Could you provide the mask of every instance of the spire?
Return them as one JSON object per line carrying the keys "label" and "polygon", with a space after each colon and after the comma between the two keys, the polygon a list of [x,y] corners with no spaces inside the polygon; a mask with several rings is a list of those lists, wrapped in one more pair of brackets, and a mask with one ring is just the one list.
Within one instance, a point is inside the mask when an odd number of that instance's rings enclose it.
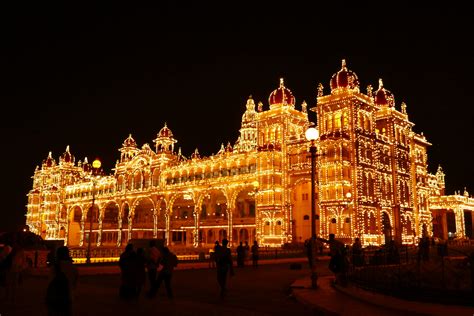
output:
{"label": "spire", "polygon": [[302,107],[302,111],[303,113],[307,113],[307,103],[304,101],[303,100],[301,107]]}
{"label": "spire", "polygon": [[383,82],[381,78],[379,78],[379,90],[383,88]]}
{"label": "spire", "polygon": [[88,159],[89,158],[85,157],[84,162],[84,164],[88,164]]}
{"label": "spire", "polygon": [[280,88],[283,88],[284,86],[284,78],[280,78]]}
{"label": "spire", "polygon": [[52,151],[49,151],[48,158],[51,159],[52,159]]}
{"label": "spire", "polygon": [[342,65],[341,69],[344,69],[345,71],[346,67],[346,60],[344,59],[342,59]]}
{"label": "spire", "polygon": [[401,105],[401,110],[403,114],[407,114],[406,107],[407,109],[407,106],[405,102],[402,102]]}
{"label": "spire", "polygon": [[66,150],[67,154],[68,153],[70,152],[69,145],[67,145]]}
{"label": "spire", "polygon": [[318,93],[317,94],[318,97],[323,96],[324,91],[324,87],[323,87],[322,83],[319,83],[317,89]]}
{"label": "spire", "polygon": [[258,102],[258,112],[262,112],[263,108],[263,104],[260,100],[260,102]]}

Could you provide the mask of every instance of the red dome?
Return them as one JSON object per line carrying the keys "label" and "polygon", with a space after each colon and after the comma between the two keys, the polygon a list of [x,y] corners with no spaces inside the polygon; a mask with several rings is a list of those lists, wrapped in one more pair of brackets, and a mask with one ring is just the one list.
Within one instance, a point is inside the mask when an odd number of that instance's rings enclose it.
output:
{"label": "red dome", "polygon": [[375,92],[374,101],[376,105],[394,107],[395,105],[395,101],[393,93],[383,87],[383,83],[382,79],[379,79],[379,89]]}
{"label": "red dome", "polygon": [[291,91],[284,86],[283,78],[281,78],[280,81],[280,86],[270,94],[269,99],[269,104],[272,105],[289,105],[294,106],[296,102],[294,97]]}
{"label": "red dome", "polygon": [[52,157],[52,152],[49,152],[47,159],[42,162],[47,166],[45,167],[52,167],[55,162],[53,158]]}
{"label": "red dome", "polygon": [[348,88],[352,89],[360,87],[359,86],[359,80],[356,74],[352,71],[347,69],[345,60],[343,58],[342,62],[342,66],[340,70],[331,77],[330,84],[331,90],[337,89],[338,88]]}
{"label": "red dome", "polygon": [[131,134],[129,134],[129,137],[124,141],[123,146],[124,147],[137,147],[136,141],[132,138]]}
{"label": "red dome", "polygon": [[168,129],[166,122],[164,126],[159,132],[158,135],[159,139],[160,137],[173,138],[173,134],[169,128]]}
{"label": "red dome", "polygon": [[62,156],[62,160],[67,163],[69,163],[73,161],[73,157],[69,150],[69,145],[68,145],[65,152],[64,152]]}

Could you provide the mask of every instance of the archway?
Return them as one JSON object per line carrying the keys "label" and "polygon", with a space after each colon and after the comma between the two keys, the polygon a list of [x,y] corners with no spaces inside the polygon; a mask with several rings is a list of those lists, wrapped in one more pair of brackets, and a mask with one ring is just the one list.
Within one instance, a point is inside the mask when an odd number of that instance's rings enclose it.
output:
{"label": "archway", "polygon": [[138,200],[136,203],[133,215],[132,228],[132,238],[136,238],[140,239],[145,238],[153,238],[154,219],[153,221],[154,204],[151,199],[147,198]]}
{"label": "archway", "polygon": [[193,241],[192,234],[194,230],[195,223],[194,222],[194,211],[195,207],[194,202],[194,197],[192,193],[180,193],[173,198],[170,205],[171,209],[170,216],[170,228],[171,234],[170,238],[171,244],[176,245],[185,245],[188,241],[191,245]]}
{"label": "archway", "polygon": [[102,235],[101,240],[102,244],[107,245],[113,245],[117,243],[118,235],[118,228],[119,208],[116,202],[111,202],[106,205],[104,209],[104,213],[102,221]]}
{"label": "archway", "polygon": [[392,241],[392,227],[390,222],[390,218],[388,214],[386,212],[382,212],[382,220],[381,224],[382,226],[385,244],[388,244],[391,239]]}

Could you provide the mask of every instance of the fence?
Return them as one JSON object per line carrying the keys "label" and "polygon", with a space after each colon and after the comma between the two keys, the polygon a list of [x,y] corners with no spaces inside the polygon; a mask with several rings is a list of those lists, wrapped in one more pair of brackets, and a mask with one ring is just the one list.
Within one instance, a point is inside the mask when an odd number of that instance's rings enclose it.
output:
{"label": "fence", "polygon": [[439,244],[435,247],[430,247],[427,252],[419,251],[418,247],[404,246],[396,251],[382,248],[376,249],[366,249],[360,261],[349,252],[350,263],[347,273],[348,281],[362,288],[407,299],[423,301],[438,302],[449,304],[469,304],[474,305],[474,257],[472,253],[474,247],[457,246],[457,245],[446,247],[447,244]]}

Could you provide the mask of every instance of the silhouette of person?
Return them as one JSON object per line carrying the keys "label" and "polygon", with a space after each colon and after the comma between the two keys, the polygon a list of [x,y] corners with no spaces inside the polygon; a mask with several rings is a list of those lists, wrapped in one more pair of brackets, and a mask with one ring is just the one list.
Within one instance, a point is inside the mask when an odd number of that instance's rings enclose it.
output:
{"label": "silhouette of person", "polygon": [[136,286],[137,282],[137,276],[136,269],[137,255],[135,252],[132,244],[127,244],[124,252],[120,256],[119,262],[119,266],[121,270],[121,283],[119,293],[120,297],[124,299],[128,299],[133,298],[137,296],[137,290]]}
{"label": "silhouette of person", "polygon": [[149,286],[151,290],[152,285],[156,280],[158,264],[159,260],[161,256],[161,253],[156,244],[156,240],[151,240],[149,243],[149,253],[147,263],[147,267]]}
{"label": "silhouette of person", "polygon": [[355,238],[355,241],[352,246],[352,262],[354,266],[362,266],[363,264],[363,259],[362,246],[359,238]]}
{"label": "silhouette of person", "polygon": [[162,252],[162,256],[159,263],[162,267],[162,268],[158,274],[156,282],[153,285],[149,295],[150,298],[154,297],[158,291],[161,286],[161,283],[164,281],[167,294],[168,298],[173,299],[173,294],[171,284],[172,275],[175,267],[177,266],[178,260],[176,255],[170,251],[168,247],[163,247]]}
{"label": "silhouette of person", "polygon": [[245,264],[245,260],[246,262],[249,256],[250,248],[248,242],[249,241],[245,241],[244,250],[244,266]]}
{"label": "silhouette of person", "polygon": [[135,280],[137,281],[136,286],[137,296],[139,296],[143,287],[145,283],[146,277],[146,271],[145,269],[147,261],[145,256],[145,252],[143,248],[138,248],[137,251],[137,258],[135,266],[137,279]]}
{"label": "silhouette of person", "polygon": [[11,251],[5,259],[5,264],[6,268],[5,273],[6,295],[7,300],[15,301],[16,297],[16,293],[20,284],[21,280],[21,275],[27,266],[25,254],[21,246],[17,244],[14,244]]}
{"label": "silhouette of person", "polygon": [[51,266],[50,280],[48,286],[46,296],[46,302],[48,310],[48,315],[72,315],[72,308],[75,295],[75,291],[78,281],[78,269],[73,265],[73,261],[70,256],[68,247],[64,246],[59,246],[56,251],[55,262]]}
{"label": "silhouette of person", "polygon": [[213,250],[212,257],[213,255],[213,267],[216,267],[217,255],[221,246],[219,243],[220,242],[216,240],[215,243]]}
{"label": "silhouette of person", "polygon": [[347,266],[346,261],[346,252],[345,247],[343,243],[335,239],[335,235],[331,233],[329,236],[329,240],[322,238],[316,238],[321,241],[329,244],[331,258],[329,264],[329,268],[335,275],[336,280],[335,280],[337,284],[345,285],[346,278],[345,280]]}
{"label": "silhouette of person", "polygon": [[252,258],[252,263],[253,267],[258,267],[259,251],[259,246],[256,240],[254,240],[254,242],[251,248]]}
{"label": "silhouette of person", "polygon": [[236,249],[237,255],[237,266],[239,267],[243,267],[244,265],[245,254],[245,250],[242,242],[241,241],[239,245]]}
{"label": "silhouette of person", "polygon": [[227,238],[222,240],[222,245],[216,254],[217,278],[218,283],[220,287],[220,297],[222,298],[226,295],[227,289],[226,285],[227,283],[227,276],[230,271],[230,276],[234,276],[232,256],[230,250],[227,246],[228,242]]}

